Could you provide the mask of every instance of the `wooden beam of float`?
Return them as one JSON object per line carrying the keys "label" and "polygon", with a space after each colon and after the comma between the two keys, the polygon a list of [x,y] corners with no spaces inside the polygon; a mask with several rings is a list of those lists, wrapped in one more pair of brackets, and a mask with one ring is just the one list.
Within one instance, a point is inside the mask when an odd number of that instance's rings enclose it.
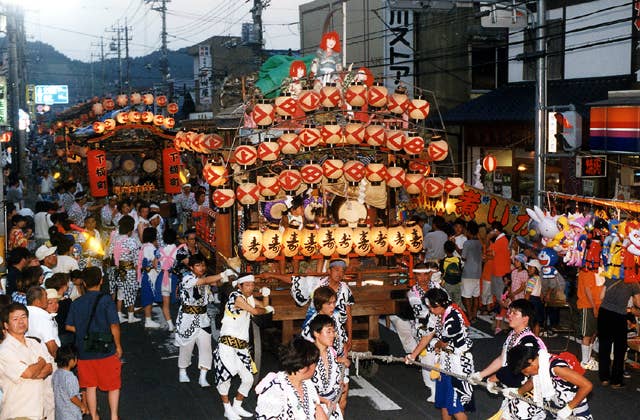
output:
{"label": "wooden beam of float", "polygon": [[118,132],[124,130],[141,129],[145,130],[150,131],[155,135],[161,138],[168,140],[174,140],[176,134],[167,134],[161,129],[155,126],[146,124],[128,124],[116,126],[114,129],[107,132],[101,136],[93,138],[87,140],[87,143],[91,144],[106,140],[114,136]]}

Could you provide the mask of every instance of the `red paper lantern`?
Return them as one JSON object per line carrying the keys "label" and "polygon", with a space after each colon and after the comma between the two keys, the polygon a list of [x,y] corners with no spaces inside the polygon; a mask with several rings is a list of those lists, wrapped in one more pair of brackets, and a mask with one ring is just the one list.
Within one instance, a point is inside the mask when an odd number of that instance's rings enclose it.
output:
{"label": "red paper lantern", "polygon": [[202,143],[206,135],[202,133],[194,133],[190,132],[190,133],[187,137],[188,140],[186,144],[188,149],[197,153],[203,153]]}
{"label": "red paper lantern", "polygon": [[141,117],[141,113],[137,111],[130,111],[128,117],[128,121],[133,124],[140,123]]}
{"label": "red paper lantern", "polygon": [[307,113],[317,110],[320,105],[320,96],[315,90],[311,89],[309,90],[303,90],[300,94],[298,100],[298,104],[303,111]]}
{"label": "red paper lantern", "polygon": [[280,152],[280,147],[278,142],[270,141],[266,141],[259,144],[258,147],[258,155],[259,159],[266,162],[269,161],[274,161],[278,159]]}
{"label": "red paper lantern", "polygon": [[154,95],[149,93],[147,93],[142,96],[143,103],[148,106],[153,105],[154,101]]}
{"label": "red paper lantern", "polygon": [[358,82],[348,87],[345,93],[345,101],[355,109],[359,109],[367,103],[367,87],[363,84]]}
{"label": "red paper lantern", "polygon": [[319,183],[322,179],[323,173],[323,168],[319,164],[309,163],[310,164],[303,165],[300,172],[301,174],[302,180],[306,183],[310,185],[314,185]]}
{"label": "red paper lantern", "polygon": [[327,179],[329,183],[335,183],[343,175],[343,171],[344,163],[342,160],[334,159],[328,159],[323,162],[322,166],[323,174]]}
{"label": "red paper lantern", "polygon": [[328,85],[321,88],[320,93],[320,105],[328,109],[335,108],[339,106],[341,102],[340,92],[335,83],[329,83]]}
{"label": "red paper lantern", "polygon": [[179,110],[179,107],[177,103],[173,102],[167,105],[167,112],[172,115],[176,114]]}
{"label": "red paper lantern", "polygon": [[441,161],[447,158],[448,152],[448,145],[446,141],[440,140],[431,141],[427,149],[428,156],[431,161]]}
{"label": "red paper lantern", "polygon": [[379,82],[375,82],[373,86],[369,87],[367,94],[368,98],[368,106],[376,108],[380,108],[384,107],[387,103],[388,89]]}
{"label": "red paper lantern", "polygon": [[320,130],[314,126],[307,123],[304,128],[299,131],[298,137],[302,146],[308,149],[315,147],[322,143],[322,139]]}
{"label": "red paper lantern", "polygon": [[219,208],[226,208],[230,207],[234,204],[235,198],[235,194],[233,190],[225,188],[221,188],[219,189],[215,189],[212,195],[213,204]]}
{"label": "red paper lantern", "polygon": [[116,121],[120,124],[127,124],[129,119],[129,114],[126,112],[118,112],[116,116]]}
{"label": "red paper lantern", "polygon": [[368,125],[365,130],[365,139],[368,145],[374,147],[379,147],[385,145],[385,135],[386,131],[384,125]]}
{"label": "red paper lantern", "polygon": [[287,169],[282,171],[278,177],[278,182],[281,188],[287,192],[295,192],[300,186],[302,182],[302,177],[300,173],[297,169]]}
{"label": "red paper lantern", "polygon": [[115,105],[113,99],[109,98],[105,98],[103,101],[103,106],[105,110],[110,111],[114,109]]}
{"label": "red paper lantern", "polygon": [[403,130],[401,130],[394,128],[392,128],[386,131],[386,147],[392,151],[402,151],[406,140],[406,136]]}
{"label": "red paper lantern", "polygon": [[132,93],[130,97],[130,101],[132,105],[137,105],[141,103],[142,99],[142,97],[140,93],[135,92],[133,93]]}
{"label": "red paper lantern", "polygon": [[391,112],[395,114],[402,114],[408,110],[409,100],[407,95],[403,93],[394,92],[394,93],[388,96],[387,109]]}
{"label": "red paper lantern", "polygon": [[425,178],[422,174],[418,173],[409,173],[405,175],[404,186],[408,194],[413,195],[419,195],[422,191],[424,187]]}
{"label": "red paper lantern", "polygon": [[409,155],[419,155],[424,149],[424,141],[422,137],[418,136],[418,134],[414,132],[409,132],[403,147],[404,151]]}
{"label": "red paper lantern", "polygon": [[96,134],[101,134],[105,131],[105,127],[104,123],[100,121],[97,121],[92,124],[93,129]]}
{"label": "red paper lantern", "polygon": [[95,149],[87,151],[87,162],[89,185],[92,196],[98,198],[108,196],[107,166],[106,151]]}
{"label": "red paper lantern", "polygon": [[201,148],[203,151],[203,153],[211,153],[216,150],[222,147],[224,143],[224,139],[220,136],[216,134],[206,134],[201,141]]}
{"label": "red paper lantern", "polygon": [[365,166],[360,161],[352,160],[346,162],[343,167],[345,179],[353,185],[358,183],[364,178],[365,174]]}
{"label": "red paper lantern", "polygon": [[320,129],[320,132],[323,142],[328,145],[334,145],[338,144],[342,142],[342,127],[335,122],[323,125]]}
{"label": "red paper lantern", "polygon": [[276,114],[286,119],[291,118],[295,114],[297,106],[296,100],[289,93],[285,93],[276,98],[274,102],[274,109]]}
{"label": "red paper lantern", "polygon": [[365,128],[363,124],[359,123],[350,123],[346,125],[344,130],[346,143],[352,145],[359,145],[363,143],[365,134]]}
{"label": "red paper lantern", "polygon": [[488,155],[483,159],[482,164],[483,168],[488,172],[492,172],[496,169],[497,165],[497,158],[492,155]]}
{"label": "red paper lantern", "polygon": [[178,194],[181,190],[181,186],[179,174],[181,164],[180,153],[175,147],[170,147],[163,149],[163,167],[164,189],[166,194]]}
{"label": "red paper lantern", "polygon": [[409,171],[416,173],[420,173],[426,176],[430,175],[431,171],[431,167],[428,163],[421,161],[414,160],[409,162],[409,166],[408,167]]}
{"label": "red paper lantern", "polygon": [[109,118],[104,120],[105,130],[106,131],[110,131],[114,130],[116,125],[116,121],[113,119]]}
{"label": "red paper lantern", "polygon": [[448,195],[453,197],[457,196],[461,196],[464,192],[464,179],[457,177],[450,177],[445,180],[444,186],[444,190]]}
{"label": "red paper lantern", "polygon": [[203,177],[210,186],[217,187],[224,185],[228,179],[228,171],[226,166],[207,163],[203,168]]}
{"label": "red paper lantern", "polygon": [[154,120],[153,123],[154,125],[159,127],[163,125],[164,123],[164,116],[159,114],[154,116]]}
{"label": "red paper lantern", "polygon": [[241,145],[235,148],[233,155],[233,158],[237,164],[241,165],[246,167],[252,165],[256,162],[258,158],[258,154],[256,148],[250,145]]}
{"label": "red paper lantern", "polygon": [[263,100],[256,104],[255,105],[252,114],[253,121],[259,126],[263,127],[271,125],[273,123],[275,116],[275,111],[273,105]]}
{"label": "red paper lantern", "polygon": [[425,195],[430,198],[436,199],[441,197],[444,190],[444,180],[440,178],[436,177],[429,177],[425,179],[424,185]]}
{"label": "red paper lantern", "polygon": [[103,114],[104,112],[104,107],[102,103],[94,103],[92,106],[92,110],[95,115],[98,116]]}
{"label": "red paper lantern", "polygon": [[280,190],[280,185],[277,177],[269,176],[258,177],[258,185],[260,194],[265,197],[270,198],[276,196]]}
{"label": "red paper lantern", "polygon": [[405,181],[405,175],[406,177],[405,171],[402,167],[394,166],[390,166],[392,167],[387,167],[386,172],[387,172],[386,179],[386,183],[388,187],[393,188],[399,188],[403,186]]}
{"label": "red paper lantern", "polygon": [[366,165],[366,177],[369,182],[373,185],[380,185],[382,181],[386,181],[387,173],[385,165],[378,163],[370,163]]}
{"label": "red paper lantern", "polygon": [[287,155],[293,155],[299,153],[301,148],[301,142],[298,136],[294,132],[290,131],[286,131],[278,138],[278,143],[281,153]]}
{"label": "red paper lantern", "polygon": [[154,114],[152,112],[148,111],[144,111],[141,115],[141,121],[145,123],[152,123],[154,118]]}
{"label": "red paper lantern", "polygon": [[166,129],[173,129],[175,126],[175,119],[171,117],[166,117],[164,118],[163,127]]}
{"label": "red paper lantern", "polygon": [[257,184],[251,183],[244,183],[239,185],[236,189],[236,197],[239,202],[244,205],[251,205],[256,204],[259,200],[259,188]]}
{"label": "red paper lantern", "polygon": [[418,99],[413,99],[409,101],[408,108],[408,112],[409,118],[416,120],[422,120],[426,119],[429,113],[430,108],[430,104],[425,100],[421,98],[416,98]]}
{"label": "red paper lantern", "polygon": [[167,98],[165,95],[161,95],[156,98],[156,103],[159,107],[163,107],[167,105]]}

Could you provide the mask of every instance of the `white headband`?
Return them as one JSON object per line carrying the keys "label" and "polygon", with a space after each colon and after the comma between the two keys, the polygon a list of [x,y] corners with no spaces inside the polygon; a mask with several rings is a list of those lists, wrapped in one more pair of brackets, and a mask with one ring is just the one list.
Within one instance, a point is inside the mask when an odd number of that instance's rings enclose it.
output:
{"label": "white headband", "polygon": [[161,216],[160,215],[156,213],[157,214],[155,214],[149,219],[150,221],[155,219],[157,218],[161,218]]}
{"label": "white headband", "polygon": [[243,283],[248,282],[253,282],[256,280],[255,279],[254,275],[250,274],[242,277],[240,277],[232,282],[233,286],[235,287]]}

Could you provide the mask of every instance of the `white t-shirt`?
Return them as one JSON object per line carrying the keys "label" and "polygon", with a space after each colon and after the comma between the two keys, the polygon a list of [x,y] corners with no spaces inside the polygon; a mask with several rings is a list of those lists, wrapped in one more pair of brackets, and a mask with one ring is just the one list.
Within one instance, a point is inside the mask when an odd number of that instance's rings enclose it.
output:
{"label": "white t-shirt", "polygon": [[51,221],[51,215],[47,212],[38,212],[34,217],[34,235],[36,239],[42,239],[47,240],[50,238],[49,235],[48,230],[53,224]]}
{"label": "white t-shirt", "polygon": [[31,337],[35,337],[41,340],[42,343],[45,344],[50,341],[55,341],[58,346],[60,346],[60,342],[58,334],[58,328],[53,318],[54,314],[50,314],[45,310],[39,307],[33,306],[27,306],[29,313],[29,328],[25,335]]}
{"label": "white t-shirt", "polygon": [[57,261],[57,265],[52,269],[53,273],[69,273],[74,270],[79,270],[79,265],[77,260],[70,256],[64,255],[59,255]]}

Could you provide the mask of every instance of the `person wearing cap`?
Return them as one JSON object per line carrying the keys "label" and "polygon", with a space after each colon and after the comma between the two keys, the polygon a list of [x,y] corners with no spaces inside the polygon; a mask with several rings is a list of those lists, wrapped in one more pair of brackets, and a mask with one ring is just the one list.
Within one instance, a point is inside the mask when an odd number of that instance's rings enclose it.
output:
{"label": "person wearing cap", "polygon": [[40,265],[44,272],[44,280],[50,277],[55,273],[53,269],[57,266],[58,258],[56,254],[57,248],[56,246],[51,247],[44,244],[37,249],[35,253],[35,257],[40,263]]}
{"label": "person wearing cap", "polygon": [[525,264],[529,277],[525,289],[525,299],[529,300],[534,306],[535,323],[533,329],[535,335],[538,336],[545,319],[544,304],[541,297],[542,293],[542,281],[540,275],[543,267],[537,259],[532,259]]}
{"label": "person wearing cap", "polygon": [[[536,323],[534,305],[525,299],[518,299],[511,302],[507,312],[508,321],[511,331],[504,342],[501,353],[487,367],[470,375],[470,382],[476,386],[486,377],[489,392],[498,394],[496,383],[500,382],[506,388],[517,388],[522,384],[524,376],[520,374],[515,375],[507,368],[507,356],[509,351],[517,345],[526,345],[546,350],[544,342],[531,331]],[[504,414],[502,418],[514,419],[535,418],[544,418],[545,414],[544,410],[518,399],[505,395],[501,408]]]}
{"label": "person wearing cap", "polygon": [[189,271],[181,278],[180,298],[181,302],[176,320],[176,332],[174,342],[179,349],[178,364],[180,382],[190,382],[186,369],[191,365],[191,358],[194,346],[198,345],[198,367],[200,371],[199,383],[201,387],[209,387],[206,376],[212,365],[211,334],[211,327],[210,318],[207,313],[207,305],[213,302],[213,294],[209,286],[228,282],[230,276],[234,275],[234,271],[228,269],[221,273],[215,275],[205,276],[207,266],[202,256],[196,255],[189,258]]}
{"label": "person wearing cap", "polygon": [[[251,316],[260,315],[273,312],[273,307],[268,305],[269,289],[265,287],[260,290],[263,297],[263,302],[254,300],[255,277],[251,274],[240,275],[240,277],[231,284],[237,288],[230,293],[224,306],[224,312],[218,345],[213,354],[214,368],[214,380],[224,406],[224,414],[226,418],[236,420],[242,417],[252,417],[253,414],[242,408],[242,402],[249,392],[253,383],[253,374],[257,372],[249,351],[249,333]],[[229,391],[232,378],[237,375],[241,378],[241,382],[232,405],[229,399]]]}
{"label": "person wearing cap", "polygon": [[509,299],[512,301],[524,298],[526,285],[529,275],[525,266],[527,259],[525,255],[521,253],[514,255],[513,261],[514,269],[511,273],[511,285],[509,293]]}
{"label": "person wearing cap", "polygon": [[54,314],[47,312],[49,294],[57,298],[57,292],[53,289],[47,290],[39,286],[32,286],[27,291],[27,307],[30,318],[29,323],[28,336],[38,338],[47,348],[52,357],[55,357],[56,351],[60,345],[59,334]]}
{"label": "person wearing cap", "polygon": [[[121,323],[127,322],[132,323],[140,322],[140,320],[134,316],[134,305],[139,285],[137,281],[137,276],[135,264],[137,262],[140,245],[137,235],[133,235],[134,227],[134,220],[131,216],[125,215],[119,220],[118,227],[118,234],[114,236],[110,243],[107,253],[107,258],[112,258],[115,265],[112,278],[109,285],[111,294],[115,296],[118,314]],[[128,314],[128,318],[122,314],[123,305],[127,308]]]}
{"label": "person wearing cap", "polygon": [[173,197],[173,201],[176,205],[178,215],[180,220],[180,224],[183,232],[187,230],[188,226],[188,222],[191,217],[191,213],[194,205],[196,203],[194,194],[191,190],[191,184],[187,183],[183,184],[181,193],[178,194]]}
{"label": "person wearing cap", "polygon": [[113,230],[116,226],[114,222],[114,219],[118,212],[118,195],[110,195],[107,202],[100,210],[101,224],[104,229],[109,231]]}
{"label": "person wearing cap", "polygon": [[[395,315],[390,318],[398,332],[399,337],[406,353],[412,355],[413,359],[433,366],[435,359],[434,336],[437,324],[437,317],[431,314],[425,300],[427,291],[438,286],[434,282],[441,274],[436,262],[431,261],[426,263],[419,263],[414,266],[413,271],[416,282],[407,293],[408,302],[411,309],[411,320],[407,321]],[[422,368],[422,379],[431,392],[426,402],[435,403],[435,381],[431,379],[429,370]]]}

